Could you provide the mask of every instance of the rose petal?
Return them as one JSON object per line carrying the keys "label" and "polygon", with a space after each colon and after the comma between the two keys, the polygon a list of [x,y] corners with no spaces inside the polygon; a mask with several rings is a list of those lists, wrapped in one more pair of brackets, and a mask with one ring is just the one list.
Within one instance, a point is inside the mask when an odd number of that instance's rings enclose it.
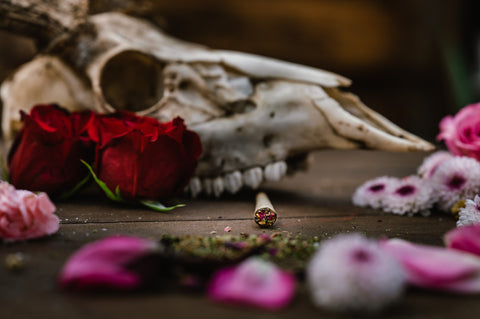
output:
{"label": "rose petal", "polygon": [[474,293],[480,292],[480,259],[475,256],[458,251],[445,249],[438,247],[413,244],[400,239],[385,240],[381,242],[381,248],[390,254],[402,264],[407,275],[407,281],[414,286],[455,292]]}
{"label": "rose petal", "polygon": [[209,285],[207,293],[211,299],[220,302],[248,305],[271,310],[278,310],[288,305],[294,296],[296,284],[295,277],[291,274],[281,270],[271,263],[262,260],[256,257],[251,257],[240,264],[236,266],[223,269],[215,273]]}
{"label": "rose petal", "polygon": [[480,256],[480,224],[476,224],[468,226],[458,227],[448,232],[444,237],[445,244],[448,248],[455,249],[471,253]]}
{"label": "rose petal", "polygon": [[129,265],[150,253],[159,249],[159,244],[154,241],[137,237],[123,236],[113,236],[86,245],[72,255],[63,268],[59,277],[59,283],[62,288],[67,288],[79,290],[83,290],[97,288],[112,288],[126,290],[137,288],[141,283],[141,276],[133,270],[128,268]]}

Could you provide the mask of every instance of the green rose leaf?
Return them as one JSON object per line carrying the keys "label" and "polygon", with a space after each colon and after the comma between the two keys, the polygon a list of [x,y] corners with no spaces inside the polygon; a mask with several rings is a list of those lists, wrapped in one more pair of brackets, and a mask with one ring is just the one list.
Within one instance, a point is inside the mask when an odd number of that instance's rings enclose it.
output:
{"label": "green rose leaf", "polygon": [[107,187],[106,183],[100,180],[96,175],[93,169],[89,164],[82,160],[82,162],[88,169],[91,175],[95,181],[100,187],[104,192],[108,198],[115,202],[130,203],[135,204],[133,203],[138,203],[153,210],[161,212],[167,212],[172,210],[176,208],[185,206],[185,204],[179,204],[171,206],[166,206],[161,203],[157,201],[149,200],[141,200],[137,202],[129,202],[125,200],[121,197],[119,186],[115,187],[115,192],[113,192]]}
{"label": "green rose leaf", "polygon": [[163,212],[167,212],[179,207],[183,207],[186,205],[184,204],[179,204],[172,206],[170,206],[168,207],[159,202],[154,201],[150,200],[141,200],[143,201],[139,201],[139,203],[147,207],[156,211]]}

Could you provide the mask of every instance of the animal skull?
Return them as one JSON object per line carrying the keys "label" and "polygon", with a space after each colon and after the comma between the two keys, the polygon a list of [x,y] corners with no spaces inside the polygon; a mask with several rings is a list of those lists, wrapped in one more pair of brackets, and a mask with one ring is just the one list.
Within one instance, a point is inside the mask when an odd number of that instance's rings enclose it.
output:
{"label": "animal skull", "polygon": [[4,104],[2,129],[5,137],[11,138],[17,122],[19,109],[28,110],[33,104],[55,102],[75,110],[91,108],[98,112],[109,112],[125,109],[166,121],[176,116],[184,118],[188,126],[200,135],[204,151],[189,189],[194,196],[202,192],[219,196],[225,191],[235,193],[244,186],[257,188],[263,180],[275,181],[302,165],[310,151],[325,148],[349,149],[364,148],[399,151],[432,150],[432,145],[398,127],[366,106],[354,95],[341,91],[338,87],[350,85],[350,81],[344,77],[325,71],[244,53],[216,50],[178,40],[168,36],[145,21],[118,13],[106,13],[89,17],[86,26],[63,43],[53,46],[45,55],[39,56],[19,69],[9,80],[3,83],[0,93]]}

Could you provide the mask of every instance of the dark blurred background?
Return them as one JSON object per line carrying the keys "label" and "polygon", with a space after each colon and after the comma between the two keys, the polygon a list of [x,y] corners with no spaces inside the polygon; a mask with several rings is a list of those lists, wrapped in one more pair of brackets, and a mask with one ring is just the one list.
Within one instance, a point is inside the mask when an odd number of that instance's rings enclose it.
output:
{"label": "dark blurred background", "polygon": [[[445,115],[452,114],[465,105],[479,101],[480,86],[479,65],[480,50],[479,19],[480,2],[473,0],[396,0],[392,1],[378,0],[168,0],[91,0],[91,14],[112,10],[121,11],[151,20],[173,36],[217,48],[243,51],[268,56],[330,70],[353,79],[352,91],[360,96],[365,103],[404,128],[433,142],[438,130],[438,122]],[[36,52],[31,40],[0,32],[0,81],[18,66],[31,58]]]}

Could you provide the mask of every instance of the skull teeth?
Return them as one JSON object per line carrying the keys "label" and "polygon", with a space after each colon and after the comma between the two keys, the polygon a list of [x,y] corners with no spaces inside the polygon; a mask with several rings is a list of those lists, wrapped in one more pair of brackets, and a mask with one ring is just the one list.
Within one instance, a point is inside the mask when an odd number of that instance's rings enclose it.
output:
{"label": "skull teeth", "polygon": [[223,192],[224,191],[224,187],[223,178],[219,176],[213,180],[213,195],[214,193],[215,197],[219,197]]}
{"label": "skull teeth", "polygon": [[242,179],[242,175],[239,171],[235,171],[234,173],[228,174],[224,177],[224,185],[226,190],[233,194],[237,192],[242,188],[243,184]]}
{"label": "skull teeth", "polygon": [[193,177],[190,181],[189,185],[189,189],[192,196],[192,197],[196,197],[202,190],[201,182],[199,178],[197,177]]}
{"label": "skull teeth", "polygon": [[206,178],[192,177],[188,186],[188,190],[193,198],[203,192],[208,195],[213,195],[217,198],[226,191],[232,194],[236,193],[244,186],[254,189],[258,188],[263,181],[275,182],[280,180],[287,174],[287,164],[283,161],[273,163],[269,164],[264,167],[256,167],[248,169],[242,172],[237,171],[211,179],[212,178]]}
{"label": "skull teeth", "polygon": [[257,167],[246,170],[243,174],[243,181],[244,185],[254,189],[258,188],[261,183],[263,179],[263,173],[262,168],[258,167]]}
{"label": "skull teeth", "polygon": [[[203,184],[202,182],[204,192],[208,195],[212,195],[213,191],[213,180],[209,178],[205,178],[204,180],[203,178]],[[193,197],[195,197],[194,195]]]}
{"label": "skull teeth", "polygon": [[270,181],[275,182],[280,180],[286,174],[287,170],[287,166],[285,162],[281,161],[282,162],[278,162],[270,164],[266,166],[264,172],[264,176],[267,181]]}

